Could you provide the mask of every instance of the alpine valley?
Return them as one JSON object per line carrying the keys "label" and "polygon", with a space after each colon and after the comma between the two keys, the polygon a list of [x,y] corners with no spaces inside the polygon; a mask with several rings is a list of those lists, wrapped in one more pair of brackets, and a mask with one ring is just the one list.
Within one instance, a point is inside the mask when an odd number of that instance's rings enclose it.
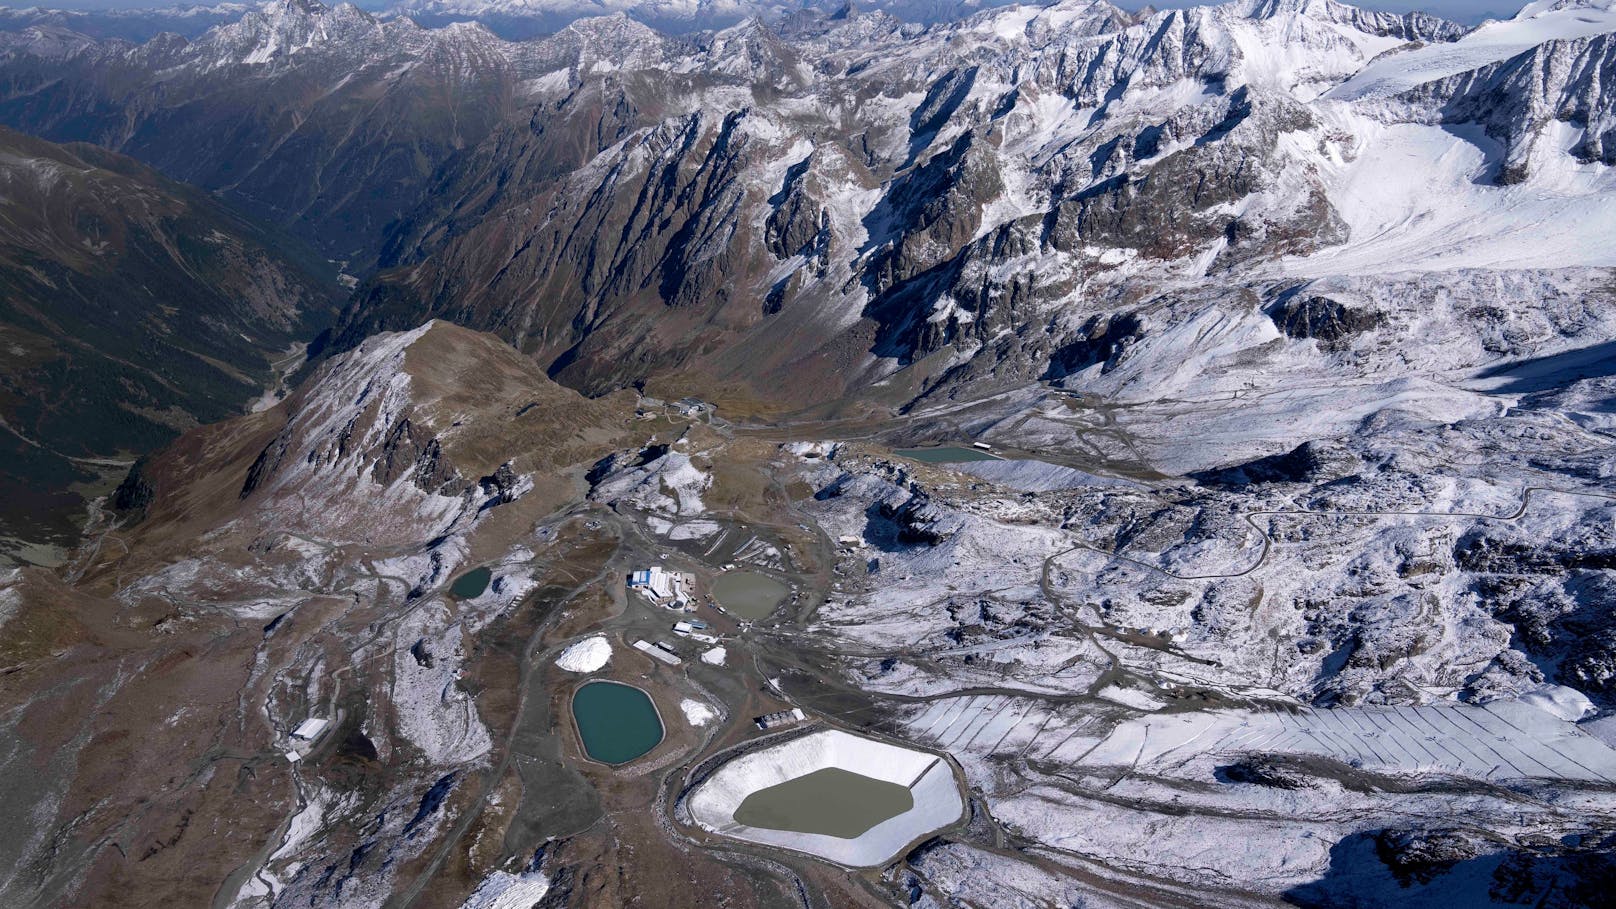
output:
{"label": "alpine valley", "polygon": [[169,10],[0,10],[0,829],[0,906],[452,907],[1605,907],[1616,881],[1616,1],[1544,0],[1477,26],[1320,0],[1248,0],[1157,12],[1076,0],[1040,5],[902,0],[868,6],[737,0],[419,0],[381,10],[277,0]]}

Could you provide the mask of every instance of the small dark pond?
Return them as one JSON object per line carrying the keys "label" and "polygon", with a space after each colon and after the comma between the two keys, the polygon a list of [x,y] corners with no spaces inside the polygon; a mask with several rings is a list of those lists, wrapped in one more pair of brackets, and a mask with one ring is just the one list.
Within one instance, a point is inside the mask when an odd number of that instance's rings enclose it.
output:
{"label": "small dark pond", "polygon": [[470,599],[480,596],[488,587],[492,577],[492,570],[488,567],[479,567],[463,574],[453,582],[450,588],[450,594],[459,599]]}

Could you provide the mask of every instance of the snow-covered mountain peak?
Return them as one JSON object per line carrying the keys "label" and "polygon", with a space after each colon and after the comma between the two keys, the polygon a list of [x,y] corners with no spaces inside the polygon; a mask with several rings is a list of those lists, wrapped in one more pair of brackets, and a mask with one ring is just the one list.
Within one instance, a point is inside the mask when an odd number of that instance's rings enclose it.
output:
{"label": "snow-covered mountain peak", "polygon": [[1549,13],[1573,10],[1582,10],[1596,12],[1607,12],[1616,6],[1616,0],[1533,0],[1522,7],[1511,19],[1512,21],[1530,19]]}
{"label": "snow-covered mountain peak", "polygon": [[1331,98],[1345,100],[1395,96],[1423,85],[1502,62],[1552,41],[1570,41],[1616,32],[1616,3],[1604,0],[1593,3],[1561,0],[1551,5],[1531,4],[1513,19],[1487,22],[1452,43],[1414,48],[1378,58],[1328,94]]}
{"label": "snow-covered mountain peak", "polygon": [[1246,15],[1254,19],[1266,19],[1288,14],[1308,16],[1326,21],[1333,21],[1341,17],[1343,11],[1351,8],[1332,0],[1245,0],[1233,6],[1247,10]]}
{"label": "snow-covered mountain peak", "polygon": [[282,14],[299,14],[309,16],[321,16],[330,11],[331,7],[317,0],[268,0],[261,9],[267,15],[274,16]]}
{"label": "snow-covered mountain peak", "polygon": [[590,42],[605,42],[614,43],[657,40],[660,36],[655,30],[628,16],[624,11],[617,11],[578,19],[567,26],[564,32]]}

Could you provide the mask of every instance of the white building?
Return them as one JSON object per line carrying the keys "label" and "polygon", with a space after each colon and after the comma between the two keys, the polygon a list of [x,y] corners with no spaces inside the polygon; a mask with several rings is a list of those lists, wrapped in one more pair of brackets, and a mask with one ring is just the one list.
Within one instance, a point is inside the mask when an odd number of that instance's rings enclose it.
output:
{"label": "white building", "polygon": [[629,578],[629,588],[640,590],[659,602],[671,599],[675,593],[676,576],[660,566],[653,567],[632,572]]}
{"label": "white building", "polygon": [[329,725],[329,719],[312,717],[303,721],[292,733],[292,738],[306,742],[311,742],[318,738]]}
{"label": "white building", "polygon": [[652,643],[641,639],[634,642],[632,646],[636,649],[668,665],[678,665],[683,661],[671,649],[660,643]]}
{"label": "white building", "polygon": [[290,746],[284,753],[287,760],[294,763],[300,760],[306,752],[312,748],[314,742],[326,731],[330,724],[330,720],[325,718],[310,717],[297,726],[290,734]]}

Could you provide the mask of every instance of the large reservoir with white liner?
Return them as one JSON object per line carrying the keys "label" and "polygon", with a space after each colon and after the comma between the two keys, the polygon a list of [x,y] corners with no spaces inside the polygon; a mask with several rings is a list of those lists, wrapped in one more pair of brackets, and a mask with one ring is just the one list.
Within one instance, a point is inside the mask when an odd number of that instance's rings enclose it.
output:
{"label": "large reservoir with white liner", "polygon": [[726,837],[803,852],[851,867],[875,867],[886,863],[919,840],[959,821],[965,809],[951,765],[938,755],[857,736],[838,730],[823,730],[745,754],[726,763],[695,788],[685,804],[692,820],[703,828]]}

